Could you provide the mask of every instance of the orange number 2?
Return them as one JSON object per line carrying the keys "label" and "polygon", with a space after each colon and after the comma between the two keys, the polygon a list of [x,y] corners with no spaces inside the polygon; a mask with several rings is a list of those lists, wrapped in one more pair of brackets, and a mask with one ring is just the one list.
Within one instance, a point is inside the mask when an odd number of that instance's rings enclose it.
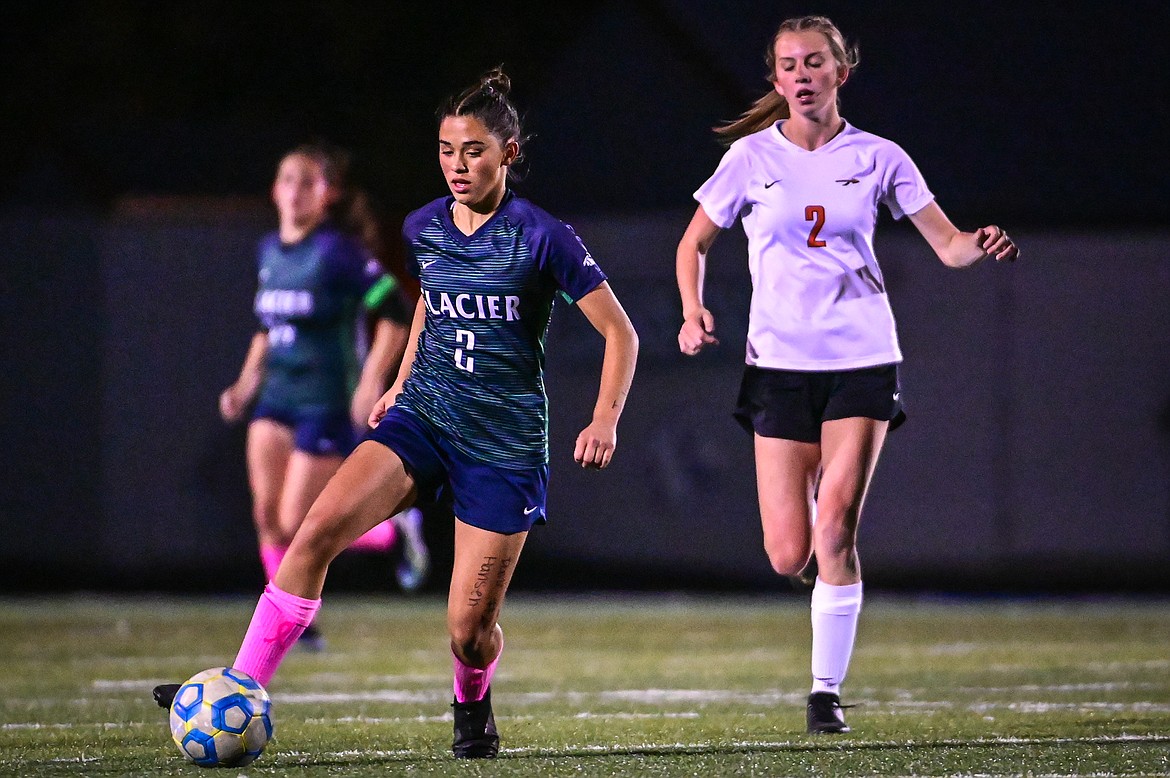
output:
{"label": "orange number 2", "polygon": [[805,211],[805,220],[814,222],[808,236],[807,243],[808,247],[824,247],[828,244],[817,237],[825,222],[825,210],[823,206],[819,205],[807,205]]}

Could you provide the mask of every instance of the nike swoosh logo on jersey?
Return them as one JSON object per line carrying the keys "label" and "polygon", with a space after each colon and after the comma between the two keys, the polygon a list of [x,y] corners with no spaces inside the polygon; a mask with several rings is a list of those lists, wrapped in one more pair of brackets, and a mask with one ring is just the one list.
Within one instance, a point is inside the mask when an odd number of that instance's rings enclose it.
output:
{"label": "nike swoosh logo on jersey", "polygon": [[765,184],[764,183],[764,188],[767,189],[776,184],[780,183],[783,179],[778,179]]}
{"label": "nike swoosh logo on jersey", "polygon": [[436,259],[426,261],[420,261],[419,264],[421,269],[425,269],[429,267],[433,264],[439,260]]}
{"label": "nike swoosh logo on jersey", "polygon": [[849,178],[847,179],[838,179],[834,182],[840,183],[844,186],[847,186],[851,184],[856,184],[860,183],[860,180],[856,178]]}
{"label": "nike swoosh logo on jersey", "polygon": [[530,515],[537,510],[538,510],[538,506],[532,506],[524,509],[523,512],[525,516]]}

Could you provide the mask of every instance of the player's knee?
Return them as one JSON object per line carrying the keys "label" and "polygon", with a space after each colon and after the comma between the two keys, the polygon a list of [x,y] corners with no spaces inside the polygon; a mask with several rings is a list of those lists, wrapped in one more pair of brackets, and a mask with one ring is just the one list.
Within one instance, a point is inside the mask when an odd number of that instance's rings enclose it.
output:
{"label": "player's knee", "polygon": [[475,666],[485,665],[490,659],[491,641],[494,625],[485,625],[474,619],[450,619],[448,623],[449,633],[452,647],[456,654],[465,661]]}
{"label": "player's knee", "polygon": [[818,504],[818,517],[814,530],[818,555],[833,555],[846,556],[852,553],[856,545],[856,530],[858,523],[859,505],[844,503],[830,503],[824,505]]}
{"label": "player's knee", "polygon": [[345,546],[343,531],[348,517],[327,510],[315,505],[304,518],[296,534],[294,543],[306,553],[325,562],[331,561]]}
{"label": "player's knee", "polygon": [[793,576],[799,574],[807,564],[811,555],[811,550],[807,543],[789,538],[765,538],[765,550],[774,571],[778,574],[784,576]]}
{"label": "player's knee", "polygon": [[280,527],[279,504],[274,500],[260,500],[254,500],[252,513],[255,526],[260,533],[267,534],[280,534]]}

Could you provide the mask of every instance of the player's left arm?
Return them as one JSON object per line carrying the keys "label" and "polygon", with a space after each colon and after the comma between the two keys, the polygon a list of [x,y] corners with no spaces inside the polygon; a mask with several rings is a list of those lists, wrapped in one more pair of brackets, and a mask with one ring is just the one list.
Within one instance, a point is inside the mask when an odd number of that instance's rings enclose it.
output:
{"label": "player's left arm", "polygon": [[954,225],[936,202],[932,202],[908,217],[944,264],[953,268],[965,268],[991,256],[998,261],[1013,261],[1019,257],[1019,248],[1000,226],[994,225],[984,226],[972,232],[963,232]]}
{"label": "player's left arm", "polygon": [[425,323],[425,315],[426,311],[423,298],[417,300],[410,330],[405,341],[396,379],[389,389],[376,401],[366,422],[370,428],[376,427],[389,408],[394,405],[397,397],[401,392],[403,384],[410,374],[416,354],[419,338]]}
{"label": "player's left arm", "polygon": [[375,405],[386,389],[386,382],[389,372],[402,357],[409,334],[408,327],[396,321],[385,318],[378,318],[376,322],[371,346],[363,366],[360,378],[351,402],[351,418],[356,428],[360,428],[366,425]]}
{"label": "player's left arm", "polygon": [[635,369],[639,343],[637,334],[626,313],[606,281],[579,299],[577,304],[591,324],[605,339],[605,349],[598,397],[590,424],[578,435],[574,452],[574,460],[586,468],[605,468],[611,460],[617,441],[616,428],[627,398]]}

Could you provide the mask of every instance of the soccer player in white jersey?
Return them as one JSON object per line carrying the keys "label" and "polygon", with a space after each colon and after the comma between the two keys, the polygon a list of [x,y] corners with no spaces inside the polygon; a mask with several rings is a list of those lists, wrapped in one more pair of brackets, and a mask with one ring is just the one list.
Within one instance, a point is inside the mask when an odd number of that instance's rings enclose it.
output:
{"label": "soccer player in white jersey", "polygon": [[863,591],[855,540],[863,501],[887,432],[903,420],[896,364],[902,359],[882,275],[872,248],[878,205],[885,205],[896,219],[906,214],[944,264],[960,269],[985,259],[1014,260],[1020,252],[1001,227],[992,224],[968,233],[956,228],[937,204],[914,163],[898,145],[849,125],[839,114],[838,91],[857,64],[857,52],[827,17],[809,16],[783,21],[766,54],[771,90],[737,120],[715,130],[730,146],[713,175],[694,193],[699,206],[678,247],[675,263],[684,316],[678,339],[681,352],[692,356],[716,341],[714,316],[703,303],[704,258],[719,233],[741,219],[748,239],[749,266],[753,285],[746,349],[746,365],[735,416],[754,437],[757,484],[765,550],[777,574],[798,576],[815,556],[817,575],[812,593],[812,686],[805,711],[810,734],[848,732],[838,695],[851,656]]}
{"label": "soccer player in white jersey", "polygon": [[[606,341],[598,397],[590,422],[576,439],[574,459],[585,468],[606,468],[616,447],[616,428],[632,380],[638,346],[637,335],[594,258],[571,228],[507,188],[508,174],[520,154],[524,138],[516,110],[508,98],[510,80],[497,69],[439,109],[439,161],[451,194],[409,214],[403,226],[410,271],[418,276],[422,290],[397,381],[377,403],[368,421],[373,429],[345,461],[308,512],[273,579],[261,597],[233,667],[266,684],[318,608],[328,565],[350,542],[386,517],[412,504],[420,494],[450,489],[455,511],[454,558],[447,617],[454,672],[454,756],[461,758],[495,758],[499,741],[491,705],[490,686],[504,643],[497,617],[531,525],[544,522],[548,474],[547,405],[543,382],[544,340],[555,297],[575,303]],[[154,691],[159,704],[169,707],[177,687],[169,684]]]}

